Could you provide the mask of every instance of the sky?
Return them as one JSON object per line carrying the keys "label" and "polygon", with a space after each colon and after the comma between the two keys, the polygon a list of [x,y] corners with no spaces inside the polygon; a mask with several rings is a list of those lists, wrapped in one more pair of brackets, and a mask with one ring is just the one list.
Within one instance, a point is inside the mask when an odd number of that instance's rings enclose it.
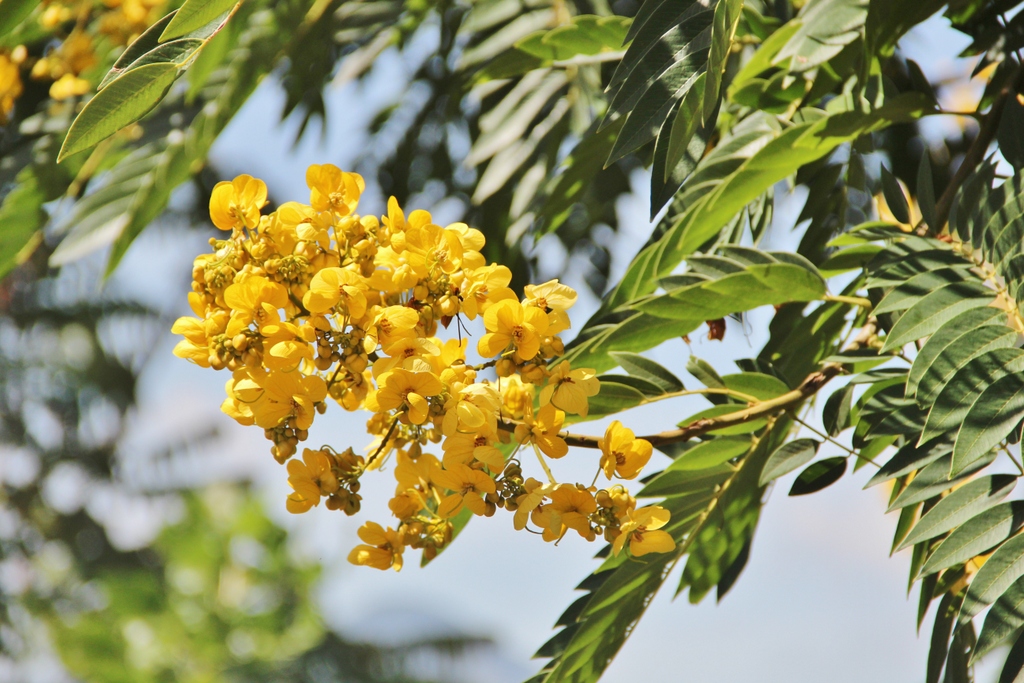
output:
{"label": "sky", "polygon": [[[344,561],[360,524],[369,519],[385,522],[393,480],[388,472],[363,478],[364,511],[352,519],[321,507],[299,517],[285,513],[286,473],[271,457],[260,429],[240,427],[219,412],[226,375],[195,367],[170,355],[175,339],[166,331],[155,342],[154,358],[144,370],[139,406],[121,450],[126,478],[151,491],[164,480],[204,483],[245,478],[255,480],[272,518],[290,530],[294,553],[325,567],[319,597],[326,622],[349,637],[396,644],[428,635],[461,634],[492,637],[497,647],[468,662],[457,674],[464,679],[514,683],[531,676],[541,665],[529,657],[546,641],[559,614],[575,599],[574,586],[598,565],[591,555],[600,547],[569,536],[557,547],[513,529],[507,513],[473,521],[454,544],[424,570],[411,560],[399,574],[355,567]],[[602,680],[611,683],[644,680],[835,682],[923,681],[930,623],[920,637],[915,630],[917,590],[907,597],[908,552],[888,555],[897,516],[885,514],[885,487],[861,491],[871,472],[867,467],[818,494],[795,498],[785,496],[795,474],[782,478],[769,493],[745,572],[720,605],[711,596],[696,607],[671,595],[676,578],[670,578]],[[409,73],[414,61],[389,51],[364,83],[329,88],[327,100],[329,127],[322,137],[316,127],[294,146],[294,122],[276,123],[283,96],[272,80],[263,84],[215,146],[212,161],[227,177],[244,172],[266,179],[276,200],[307,200],[304,171],[310,163],[347,164],[359,153],[366,139],[352,133],[364,127],[378,107],[403,97],[399,76]],[[143,295],[172,317],[189,313],[185,300],[192,256],[207,249],[204,235],[172,225],[173,219],[148,230],[132,248],[109,288]],[[138,499],[110,497],[94,505],[103,510],[113,537],[125,546],[145,543],[169,514],[166,500],[144,514]],[[769,311],[754,312],[744,329],[731,320],[725,342],[710,342],[695,334],[692,351],[726,374],[732,359],[754,355],[764,341]],[[904,42],[929,76],[958,73],[964,66],[947,57],[957,36],[936,18]],[[647,236],[647,179],[641,171],[633,178],[637,193],[619,200],[622,249],[613,250],[613,272],[623,272],[632,247]],[[311,429],[310,443],[362,448],[367,441],[364,419],[333,406]],[[639,433],[658,431],[705,406],[698,398],[627,412],[622,421]],[[210,441],[180,453],[172,473],[154,469],[152,455],[189,430],[213,430]],[[555,464],[559,478],[589,480],[595,466],[593,453],[583,451]],[[649,354],[693,384],[682,368],[691,349],[673,340]],[[775,216],[780,226],[793,221],[804,197],[801,191],[782,195]],[[565,279],[582,292],[573,320],[585,320],[597,303],[571,270]],[[361,213],[383,213],[384,201],[372,186],[360,206]],[[978,681],[995,680],[1000,652],[978,666]],[[447,205],[436,212],[439,223],[457,217],[458,206]],[[605,421],[586,424],[588,433],[602,434]],[[784,234],[773,238],[773,248],[792,246]],[[152,524],[118,524],[127,518],[158,520]],[[822,456],[842,453],[826,444]],[[542,244],[558,260],[558,246]],[[157,265],[144,255],[161,253]]]}

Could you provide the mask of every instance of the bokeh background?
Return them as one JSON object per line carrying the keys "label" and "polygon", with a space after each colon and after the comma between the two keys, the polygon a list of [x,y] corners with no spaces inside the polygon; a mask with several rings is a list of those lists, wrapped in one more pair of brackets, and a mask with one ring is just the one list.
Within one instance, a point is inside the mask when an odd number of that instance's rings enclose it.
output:
{"label": "bokeh background", "polygon": [[[205,250],[213,229],[195,209],[202,198],[188,186],[133,246],[112,279],[102,281],[103,252],[51,272],[38,257],[0,285],[0,406],[3,422],[0,474],[4,495],[0,518],[0,582],[6,619],[1,631],[0,680],[39,683],[76,680],[69,670],[86,671],[101,680],[218,680],[225,669],[237,680],[439,680],[511,683],[528,679],[541,665],[530,657],[546,640],[579,581],[595,568],[594,547],[569,536],[556,547],[514,530],[507,515],[473,522],[451,548],[423,570],[411,562],[398,574],[354,567],[344,560],[364,519],[387,519],[388,474],[363,479],[364,510],[353,519],[320,507],[298,517],[285,513],[286,478],[258,429],[241,428],[219,411],[225,377],[172,357],[171,321],[188,312],[186,299],[193,255]],[[791,476],[775,484],[742,579],[721,603],[694,605],[660,593],[603,680],[613,683],[642,680],[759,681],[922,681],[928,642],[916,634],[916,595],[907,596],[908,552],[889,557],[895,516],[883,516],[885,491],[861,489],[869,475],[863,470],[816,496],[786,498]],[[360,212],[382,213],[386,199],[374,166],[387,154],[387,132],[376,128],[381,111],[413,106],[422,94],[412,82],[438,41],[439,27],[427,22],[404,47],[386,49],[364,79],[347,82],[342,73],[325,92],[325,121],[278,117],[288,98],[280,78],[268,78],[216,143],[208,172],[211,182],[246,172],[266,180],[274,202],[306,199],[305,166],[327,162],[364,173],[369,182]],[[647,174],[634,168],[627,179],[634,190],[616,201],[617,229],[598,230],[589,249],[570,249],[553,235],[524,247],[536,280],[559,277],[582,292],[573,319],[583,321],[596,307],[604,269],[613,283],[650,232]],[[764,341],[770,311],[757,311],[742,320],[729,320],[724,341],[669,342],[651,355],[687,380],[682,366],[691,352],[728,373],[732,359],[750,356]],[[952,57],[968,42],[936,16],[900,44],[934,82],[964,78],[974,63]],[[333,409],[311,429],[310,443],[363,448],[365,417]],[[776,213],[769,238],[774,249],[795,246],[789,235],[807,197],[806,187],[777,187]],[[431,210],[440,224],[461,219],[470,199],[429,182],[402,202]],[[632,411],[622,419],[639,433],[654,431],[701,407],[697,398]],[[923,129],[935,155],[962,132],[953,118]],[[965,111],[978,101],[979,88],[939,88],[945,107]],[[561,477],[586,479],[593,471],[592,454],[581,453],[556,464]],[[994,681],[996,673],[982,661],[977,679]]]}

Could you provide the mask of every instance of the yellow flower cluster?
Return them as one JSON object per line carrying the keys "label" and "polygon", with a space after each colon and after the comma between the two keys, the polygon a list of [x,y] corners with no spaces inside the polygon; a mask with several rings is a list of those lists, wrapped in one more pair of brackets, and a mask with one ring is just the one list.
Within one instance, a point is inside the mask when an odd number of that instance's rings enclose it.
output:
{"label": "yellow flower cluster", "polygon": [[[349,554],[353,564],[400,569],[405,548],[421,549],[428,560],[451,541],[457,523],[469,515],[492,516],[499,507],[514,513],[515,528],[534,524],[547,541],[559,540],[570,530],[591,541],[600,536],[635,555],[672,550],[672,537],[659,529],[669,518],[660,507],[636,509],[636,501],[621,484],[599,489],[594,485],[556,483],[546,459],[563,457],[570,450],[561,432],[567,413],[585,416],[600,386],[594,372],[557,360],[577,293],[557,280],[525,287],[522,300],[510,289],[511,271],[483,258],[484,235],[463,223],[438,226],[427,211],[417,210],[406,216],[393,197],[383,218],[355,214],[364,179],[329,164],[308,168],[309,204],[287,202],[265,216],[267,186],[248,174],[216,185],[209,200],[212,223],[230,235],[210,241],[214,252],[196,257],[189,301],[195,316],[178,319],[172,330],[184,336],[174,353],[199,365],[231,371],[222,409],[239,423],[262,427],[276,459],[288,466],[288,511],[302,513],[325,500],[327,508],[358,512],[360,476],[389,462],[397,485],[388,507],[398,521],[393,528],[367,522],[358,532],[363,542]],[[349,411],[369,410],[368,432],[375,437],[366,457],[328,447],[298,451],[318,413],[324,413],[329,398]],[[615,421],[602,439],[600,475],[634,479],[652,455],[652,446]],[[478,318],[486,331],[475,346],[482,362],[470,365],[463,331]],[[549,483],[523,475],[519,452],[534,449]],[[453,329],[445,341],[438,337],[439,328]],[[439,444],[440,457],[425,451]]]}

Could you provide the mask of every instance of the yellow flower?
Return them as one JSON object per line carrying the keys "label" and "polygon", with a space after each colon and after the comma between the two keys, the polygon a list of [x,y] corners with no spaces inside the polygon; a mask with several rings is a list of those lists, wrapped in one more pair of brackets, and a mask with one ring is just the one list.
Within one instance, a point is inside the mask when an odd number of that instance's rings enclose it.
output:
{"label": "yellow flower", "polygon": [[49,93],[50,97],[55,100],[62,100],[86,94],[91,90],[91,84],[86,80],[70,73],[66,73],[50,85]]}
{"label": "yellow flower", "polygon": [[516,427],[515,434],[520,443],[526,443],[530,441],[537,445],[543,453],[553,458],[560,458],[568,453],[568,444],[558,435],[564,422],[565,413],[555,408],[551,403],[538,410],[535,418],[526,416],[523,423]]}
{"label": "yellow flower", "polygon": [[365,293],[366,285],[361,276],[346,268],[331,267],[322,269],[315,274],[310,282],[309,289],[303,297],[303,306],[312,313],[321,313],[327,311],[340,302],[344,305],[337,312],[358,320],[366,314],[367,304]]}
{"label": "yellow flower", "polygon": [[458,270],[461,263],[463,252],[462,244],[457,233],[446,229],[432,223],[407,232],[406,249],[410,256],[410,264],[416,269],[422,269],[425,275],[432,273],[437,269],[445,273],[451,274]]}
{"label": "yellow flower", "polygon": [[260,223],[260,211],[267,202],[267,188],[264,182],[244,173],[238,176],[232,181],[222,181],[216,184],[211,194],[210,205],[211,220],[218,229],[230,231],[255,228]]}
{"label": "yellow flower", "polygon": [[303,451],[302,461],[290,460],[287,465],[288,481],[294,492],[288,496],[286,506],[288,511],[295,514],[303,513],[319,504],[321,496],[331,495],[339,489],[339,483],[332,470],[331,458],[324,451],[314,451],[308,448]]}
{"label": "yellow flower", "polygon": [[379,378],[381,387],[377,393],[376,400],[381,411],[400,409],[405,411],[409,421],[418,425],[425,422],[429,414],[429,406],[427,398],[441,393],[444,387],[438,378],[429,372],[411,372],[401,368],[397,368]]}
{"label": "yellow flower", "polygon": [[476,515],[486,515],[487,506],[483,495],[496,493],[495,481],[485,473],[462,464],[453,463],[451,467],[437,472],[434,477],[436,484],[453,492],[442,500],[438,508],[437,514],[443,518],[449,518],[459,513],[463,507],[467,507]]}
{"label": "yellow flower", "polygon": [[379,344],[386,347],[398,340],[414,336],[414,330],[419,323],[419,315],[414,309],[396,305],[377,310],[364,338],[364,350],[368,353],[374,352]]}
{"label": "yellow flower", "polygon": [[599,393],[600,389],[600,384],[593,369],[583,368],[572,370],[568,361],[563,361],[556,366],[540,396],[541,405],[552,404],[568,413],[577,414],[586,418],[589,409],[588,398]]}
{"label": "yellow flower", "polygon": [[6,123],[16,101],[22,94],[23,88],[18,65],[12,60],[10,54],[2,53],[0,57],[0,124]]}
{"label": "yellow flower", "polygon": [[459,432],[495,436],[497,432],[497,415],[501,405],[501,399],[494,387],[486,384],[470,384],[465,386],[452,388],[452,396],[445,404],[445,413],[442,424],[442,431],[447,437]]}
{"label": "yellow flower", "polygon": [[247,328],[252,322],[256,322],[262,331],[266,325],[279,322],[278,309],[283,309],[288,303],[287,289],[282,285],[261,276],[251,276],[240,282],[234,283],[224,290],[224,301],[231,309],[231,319],[226,334],[232,337]]}
{"label": "yellow flower", "polygon": [[663,553],[672,551],[675,547],[675,542],[669,533],[660,530],[670,519],[670,513],[665,509],[659,506],[649,506],[628,512],[626,523],[621,526],[620,533],[613,542],[613,554],[619,554],[628,539],[629,543],[630,554],[635,557],[654,552]]}
{"label": "yellow flower", "polygon": [[544,500],[554,488],[554,484],[543,484],[539,481],[531,477],[524,482],[523,487],[527,491],[516,498],[516,511],[514,515],[514,529],[519,530],[524,529],[532,513],[542,505]]}
{"label": "yellow flower", "polygon": [[273,429],[288,419],[294,419],[295,429],[306,430],[311,426],[315,413],[315,404],[324,400],[327,394],[327,387],[323,379],[317,376],[304,376],[297,372],[275,372],[259,375],[250,372],[247,377],[236,382],[234,388],[236,395],[244,392],[249,399],[242,398],[250,407],[256,424],[265,429]]}
{"label": "yellow flower", "polygon": [[548,334],[556,334],[569,328],[570,322],[566,311],[574,305],[577,299],[577,293],[570,287],[560,283],[556,279],[539,285],[528,285],[524,287],[524,305],[540,308],[549,314],[549,325]]}
{"label": "yellow flower", "polygon": [[480,434],[471,434],[457,433],[445,438],[442,447],[444,454],[444,466],[449,467],[454,463],[469,465],[475,460],[485,464],[491,471],[497,473],[503,471],[505,464],[505,456],[493,443],[487,436]]}
{"label": "yellow flower", "polygon": [[484,315],[484,321],[487,332],[478,342],[478,352],[485,357],[493,357],[501,355],[510,344],[514,346],[518,357],[525,362],[536,356],[540,348],[541,337],[546,333],[548,326],[547,314],[541,309],[534,307],[525,308],[516,300],[502,300],[489,307]]}
{"label": "yellow flower", "polygon": [[623,426],[620,421],[615,420],[608,427],[604,435],[599,441],[599,446],[602,452],[600,464],[606,476],[610,479],[615,475],[623,479],[632,479],[636,477],[651,458],[653,449],[651,443],[643,439],[635,438],[633,431]]}
{"label": "yellow flower", "polygon": [[585,538],[590,537],[592,533],[589,515],[597,511],[597,505],[591,492],[571,484],[561,484],[550,495],[551,502],[550,506],[549,529],[560,536],[564,528],[573,529],[581,536]]}
{"label": "yellow flower", "polygon": [[366,522],[357,532],[360,538],[366,543],[357,546],[349,553],[348,560],[352,564],[372,567],[378,569],[385,570],[389,568],[399,571],[403,565],[402,553],[404,549],[402,534],[389,527],[385,530],[382,526],[373,522]]}
{"label": "yellow flower", "polygon": [[511,271],[506,266],[495,264],[465,272],[458,294],[461,300],[461,309],[471,321],[485,311],[492,304],[503,299],[516,299],[515,294],[508,286],[511,280]]}
{"label": "yellow flower", "polygon": [[355,210],[362,192],[365,188],[365,183],[362,177],[358,174],[341,171],[338,167],[331,164],[317,165],[313,164],[306,171],[306,181],[310,191],[310,203],[315,211],[332,211],[341,216],[348,215]]}

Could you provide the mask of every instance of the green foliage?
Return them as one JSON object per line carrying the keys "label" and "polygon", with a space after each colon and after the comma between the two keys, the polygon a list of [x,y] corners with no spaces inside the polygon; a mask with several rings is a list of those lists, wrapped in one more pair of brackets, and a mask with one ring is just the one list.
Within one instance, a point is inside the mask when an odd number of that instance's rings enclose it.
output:
{"label": "green foliage", "polygon": [[[588,255],[588,280],[601,305],[569,345],[564,359],[603,374],[590,419],[686,394],[703,394],[709,402],[657,443],[674,461],[639,492],[669,508],[675,553],[640,558],[610,557],[580,587],[585,592],[558,621],[562,629],[537,654],[550,658],[536,682],[596,681],[673,568],[682,564],[681,590],[695,603],[716,588],[720,600],[735,583],[748,558],[766,487],[787,476],[790,495],[813,494],[868,465],[877,468],[866,485],[891,487],[887,510],[900,513],[892,548],[911,552],[910,583],[920,582],[919,620],[938,599],[925,680],[969,681],[971,661],[1013,640],[1001,680],[1013,680],[1024,663],[1021,501],[1003,502],[1024,470],[1018,456],[1023,407],[1024,175],[997,179],[996,161],[984,158],[993,142],[1014,168],[1021,168],[1018,48],[1023,47],[1017,2],[874,0],[642,2],[633,17],[619,16],[602,3],[484,0],[462,7],[369,0],[269,3],[187,2],[126,49],[68,131],[59,174],[44,135],[32,161],[22,145],[1,210],[0,274],[15,266],[48,229],[61,240],[50,262],[58,266],[111,243],[113,269],[138,234],[164,211],[173,189],[197,177],[215,140],[264,75],[279,70],[286,95],[285,113],[324,117],[323,88],[332,77],[360,78],[386,48],[402,49],[418,31],[437,30],[438,46],[410,80],[426,100],[379,112],[361,169],[400,199],[436,187],[467,205],[465,220],[485,230],[491,260],[504,260],[523,283],[532,265],[519,242],[548,235],[562,242],[574,263]],[[939,113],[935,85],[896,49],[902,37],[941,8],[954,27],[966,35],[987,84],[975,114],[981,130],[943,141],[923,138],[918,119]],[[707,322],[757,319],[774,306],[766,344],[731,375],[693,357],[685,367],[698,386],[640,354],[693,333]],[[664,214],[619,281],[606,288],[611,259],[601,225],[617,228],[616,200],[630,190],[629,173],[641,165],[651,169],[650,215]],[[773,202],[781,184],[805,186],[809,197],[792,226],[777,225]],[[24,29],[32,3],[1,0],[0,35]],[[792,227],[798,244],[792,251],[767,250],[761,243]],[[813,397],[839,375],[847,375],[821,404],[821,430],[814,426]],[[50,201],[67,193],[73,205],[49,226]],[[876,196],[880,194],[900,227],[879,221]],[[138,585],[135,597],[160,599],[149,578]],[[142,120],[143,140],[113,133]],[[977,639],[972,619],[992,606]],[[187,68],[189,88],[172,87]],[[52,125],[50,143],[67,127]]]}

